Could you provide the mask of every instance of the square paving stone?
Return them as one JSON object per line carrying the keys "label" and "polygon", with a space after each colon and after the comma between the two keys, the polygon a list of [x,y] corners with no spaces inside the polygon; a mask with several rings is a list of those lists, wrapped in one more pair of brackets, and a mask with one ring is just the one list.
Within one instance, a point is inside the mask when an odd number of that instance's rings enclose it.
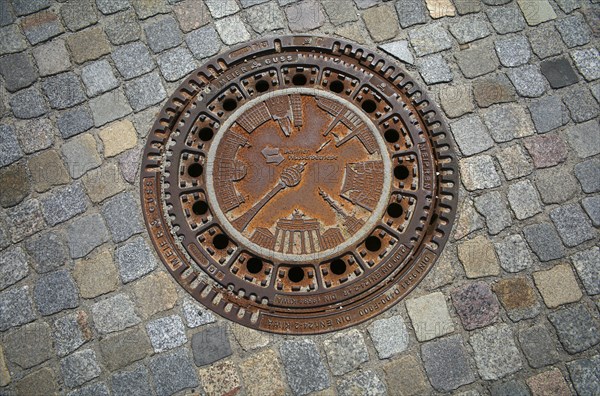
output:
{"label": "square paving stone", "polygon": [[169,13],[169,8],[167,4],[164,0],[130,0],[137,14],[140,19],[146,19],[152,16],[156,15],[160,13]]}
{"label": "square paving stone", "polygon": [[467,278],[475,278],[499,274],[500,268],[495,253],[493,245],[487,237],[483,236],[478,236],[472,239],[466,240],[457,246],[458,257],[464,268]]}
{"label": "square paving stone", "polygon": [[41,369],[33,372],[23,377],[15,386],[18,394],[36,394],[43,395],[58,394],[57,381],[55,378],[53,370],[47,367]]}
{"label": "square paving stone", "polygon": [[172,309],[177,304],[177,289],[172,278],[163,272],[156,272],[156,273],[146,276],[133,284],[133,294],[139,315],[144,319],[154,316],[156,313]]}
{"label": "square paving stone", "polygon": [[534,395],[568,395],[572,393],[560,370],[556,368],[552,368],[551,370],[540,373],[527,379],[527,384]]}
{"label": "square paving stone", "polygon": [[45,11],[22,19],[21,24],[24,33],[31,45],[35,45],[51,38],[59,35],[64,32],[64,30],[59,18],[54,12],[49,11]]}
{"label": "square paving stone", "polygon": [[518,0],[516,1],[524,15],[528,25],[535,26],[547,21],[554,19],[556,19],[556,15],[550,3],[546,0]]}
{"label": "square paving stone", "polygon": [[521,35],[505,38],[495,41],[495,48],[500,62],[503,66],[510,67],[514,67],[523,65],[527,63],[531,57],[531,50],[527,38]]}
{"label": "square paving stone", "polygon": [[[400,357],[391,361],[383,366],[386,381],[390,390],[398,391],[400,396],[416,396],[426,394],[432,391],[431,386],[425,374],[421,361],[413,356],[409,355]],[[405,385],[410,383],[410,388]]]}
{"label": "square paving stone", "polygon": [[157,264],[156,260],[145,240],[141,237],[136,237],[126,244],[121,246],[116,249],[116,258],[122,282],[127,283],[139,278],[155,269]]}
{"label": "square paving stone", "polygon": [[[418,340],[421,341],[427,341],[454,332],[454,326],[449,314],[446,300],[443,294],[439,292],[435,292],[424,296],[412,299],[406,301],[406,307]],[[403,345],[405,349],[408,345],[408,334],[406,334]],[[386,341],[388,344],[391,340],[389,336]],[[381,335],[381,340],[385,340],[382,332]],[[389,356],[379,356],[382,358]]]}
{"label": "square paving stone", "polygon": [[489,232],[493,235],[500,233],[504,229],[512,224],[512,216],[507,204],[506,199],[502,193],[498,191],[492,191],[475,198],[474,203],[477,209],[485,218]]}
{"label": "square paving stone", "polygon": [[23,369],[31,368],[42,363],[51,358],[53,354],[50,325],[42,321],[32,323],[28,324],[9,333],[4,337],[3,344],[7,360],[12,363],[17,365]]}
{"label": "square paving stone", "polygon": [[29,193],[31,189],[31,184],[27,174],[27,170],[23,165],[23,163],[14,163],[16,164],[0,169],[0,184],[3,188],[0,192],[0,206],[7,208],[13,206],[21,202]]}
{"label": "square paving stone", "polygon": [[[249,351],[261,348],[269,344],[270,338],[266,333],[260,332],[238,324],[232,326],[231,330],[236,340],[240,345],[244,351]],[[362,348],[358,345],[359,350]]]}
{"label": "square paving stone", "polygon": [[212,16],[216,19],[220,18],[237,13],[240,9],[236,2],[233,0],[206,0],[204,1],[208,8]]}
{"label": "square paving stone", "polygon": [[517,68],[510,69],[508,72],[508,76],[515,88],[518,94],[523,97],[534,98],[542,96],[546,92],[545,79],[536,66],[532,65],[525,65]]}
{"label": "square paving stone", "polygon": [[455,56],[460,69],[467,78],[474,78],[492,72],[498,68],[498,59],[495,52],[491,46],[485,45],[481,45],[479,46],[475,46],[458,52]]}
{"label": "square paving stone", "polygon": [[130,6],[129,0],[96,0],[96,4],[101,13],[106,15],[111,14],[126,9]]}
{"label": "square paving stone", "polygon": [[454,0],[454,4],[459,14],[462,15],[479,12],[481,9],[481,2],[478,0]]}
{"label": "square paving stone", "polygon": [[35,190],[41,192],[48,190],[53,186],[65,184],[71,181],[64,163],[56,150],[48,150],[28,158],[28,166],[32,179]]}
{"label": "square paving stone", "polygon": [[475,381],[475,376],[471,369],[468,354],[459,335],[454,335],[442,339],[426,343],[421,346],[421,354],[428,377],[431,383],[435,389],[441,392],[449,392],[463,385],[471,383]]}
{"label": "square paving stone", "polygon": [[116,243],[124,241],[133,235],[142,232],[143,228],[139,214],[138,204],[130,193],[122,193],[112,198],[105,203],[102,208],[102,214],[107,223],[108,227],[111,232],[113,239]]}
{"label": "square paving stone", "polygon": [[5,331],[10,328],[22,325],[30,322],[34,320],[36,316],[34,312],[33,305],[28,286],[25,286],[20,288],[12,288],[9,290],[0,293],[0,315],[3,319],[0,323],[0,331]]}
{"label": "square paving stone", "polygon": [[[237,371],[236,365],[231,361],[223,361],[211,366],[206,367],[198,370],[203,389],[208,394],[236,394],[242,387],[241,381]],[[267,388],[271,391],[273,389]]]}
{"label": "square paving stone", "polygon": [[495,30],[500,34],[504,34],[521,31],[525,28],[525,21],[519,9],[512,4],[508,5],[509,6],[489,8],[486,13]]}
{"label": "square paving stone", "polygon": [[87,65],[81,70],[81,77],[85,86],[88,96],[92,97],[118,87],[119,83],[115,77],[110,64],[105,60],[100,60]]}
{"label": "square paving stone", "polygon": [[195,328],[207,324],[212,323],[216,321],[216,319],[212,312],[207,309],[203,306],[194,301],[189,298],[185,298],[183,302],[182,310],[187,326],[191,328]]}
{"label": "square paving stone", "polygon": [[37,280],[34,291],[34,298],[39,311],[44,316],[50,315],[66,309],[78,307],[79,303],[78,290],[72,277],[68,270],[60,270],[43,275]]}
{"label": "square paving stone", "polygon": [[596,355],[588,359],[580,359],[566,364],[569,371],[572,383],[578,394],[583,395],[587,394],[591,395],[600,392],[600,356]]}
{"label": "square paving stone", "polygon": [[369,334],[381,360],[402,352],[407,349],[409,341],[409,336],[403,318],[399,315],[384,319],[374,321],[368,328]]}
{"label": "square paving stone", "polygon": [[79,64],[84,63],[88,61],[97,59],[111,52],[111,48],[106,36],[101,27],[92,27],[69,36],[68,36],[66,40],[74,61]]}
{"label": "square paving stone", "polygon": [[451,38],[441,24],[437,23],[434,23],[411,30],[409,34],[411,44],[417,56],[422,56],[442,51],[451,48],[452,44]]}
{"label": "square paving stone", "polygon": [[92,384],[87,385],[77,390],[68,393],[68,396],[110,396],[110,392],[106,384],[101,382],[97,382]]}
{"label": "square paving stone", "polygon": [[[3,54],[18,52],[23,50],[27,48],[27,45],[21,32],[17,25],[13,24],[12,25],[0,28],[0,54],[5,55]],[[0,18],[1,18],[7,15],[6,11],[0,9]],[[9,4],[6,2],[0,2],[0,8]]]}
{"label": "square paving stone", "polygon": [[[370,8],[363,12],[363,19],[367,29],[375,42],[385,41],[394,38],[398,33],[398,29],[397,14],[392,5],[387,4],[383,4],[376,7]],[[310,27],[301,23],[312,18],[304,16],[307,10],[299,5],[293,7],[295,14],[288,12],[288,20],[294,19],[295,31],[304,31],[313,29],[318,27],[316,23]],[[388,20],[390,24],[381,24],[380,20]],[[322,21],[318,26],[322,25]]]}
{"label": "square paving stone", "polygon": [[555,208],[550,213],[550,217],[555,225],[561,238],[566,246],[573,247],[578,245],[588,240],[592,239],[596,236],[596,232],[591,225],[589,220],[578,203]]}
{"label": "square paving stone", "polygon": [[300,340],[290,340],[284,341],[280,347],[280,352],[289,385],[293,393],[299,395],[305,395],[328,388],[330,385],[330,379],[322,359],[314,342],[306,339]]}
{"label": "square paving stone", "polygon": [[152,392],[150,385],[149,375],[148,370],[143,366],[141,365],[130,371],[122,371],[112,374],[111,379],[111,386],[114,396],[143,396],[150,395]]}
{"label": "square paving stone", "polygon": [[194,357],[194,361],[197,366],[204,366],[215,362],[231,355],[232,352],[227,334],[226,327],[220,326],[215,326],[209,327],[193,335],[191,344]]}
{"label": "square paving stone", "polygon": [[572,354],[578,353],[586,350],[600,342],[600,330],[589,312],[583,304],[578,304],[562,308],[549,314],[548,318],[556,330],[560,341],[566,351]]}
{"label": "square paving stone", "polygon": [[499,303],[488,284],[484,282],[474,282],[463,285],[457,288],[452,291],[452,298],[453,304],[462,323],[464,328],[468,330],[484,327],[495,322],[497,318],[499,310]]}
{"label": "square paving stone", "polygon": [[417,60],[417,65],[419,68],[419,72],[425,83],[429,85],[444,82],[449,82],[453,80],[453,74],[445,59],[439,54],[434,54]]}
{"label": "square paving stone", "polygon": [[140,323],[140,319],[136,314],[134,310],[134,305],[128,296],[124,294],[117,294],[93,304],[91,308],[92,316],[95,328],[102,334],[106,334],[123,330],[136,325]]}
{"label": "square paving stone", "polygon": [[60,8],[61,12],[62,18],[67,28],[72,31],[77,31],[94,24],[98,21],[95,0],[80,0],[67,2]]}
{"label": "square paving stone", "polygon": [[144,358],[151,353],[151,345],[144,331],[140,328],[133,328],[114,334],[112,334],[100,340],[99,346],[104,363],[111,372],[117,370],[124,368]]}
{"label": "square paving stone", "polygon": [[49,225],[53,226],[68,220],[79,214],[84,213],[88,206],[88,201],[81,183],[75,183],[56,190],[41,198],[42,210],[46,221]]}
{"label": "square paving stone", "polygon": [[27,276],[29,272],[28,260],[21,247],[17,247],[13,246],[13,247],[0,252],[0,291],[15,283]]}
{"label": "square paving stone", "polygon": [[118,88],[114,90],[92,99],[89,102],[93,117],[95,126],[99,127],[107,123],[123,117],[129,114],[132,110],[121,88]]}
{"label": "square paving stone", "polygon": [[524,328],[519,331],[518,338],[522,349],[530,365],[534,368],[541,368],[555,363],[560,359],[555,342],[552,336],[545,326],[541,325],[537,325],[526,328]]}
{"label": "square paving stone", "polygon": [[111,16],[105,19],[104,29],[107,36],[111,43],[115,45],[119,45],[128,43],[141,39],[141,28],[138,22],[137,16],[133,10],[129,10]]}
{"label": "square paving stone", "polygon": [[561,165],[550,168],[538,169],[535,174],[535,183],[542,200],[545,204],[556,203],[561,203],[566,201],[580,191],[580,186],[573,175],[571,170],[565,165]]}
{"label": "square paving stone", "polygon": [[0,125],[0,167],[3,167],[13,163],[22,157],[23,153],[18,142],[16,133],[15,128],[11,125]]}
{"label": "square paving stone", "polygon": [[505,324],[499,324],[478,331],[472,334],[469,341],[474,351],[474,356],[480,376],[486,380],[496,380],[518,371],[522,368],[522,358],[516,346],[511,329]]}
{"label": "square paving stone", "polygon": [[504,279],[494,284],[493,289],[503,306],[506,310],[509,318],[516,322],[525,319],[533,318],[539,314],[540,310],[540,306],[537,300],[534,290],[525,277],[517,277]]}
{"label": "square paving stone", "polygon": [[163,77],[168,81],[176,81],[187,75],[197,67],[192,53],[184,47],[180,47],[165,52],[159,56],[158,63]]}
{"label": "square paving stone", "polygon": [[531,181],[526,180],[525,180],[509,185],[508,198],[512,211],[514,212],[517,219],[522,220],[533,216],[542,211],[542,206],[537,192]]}
{"label": "square paving stone", "polygon": [[[357,21],[358,17],[356,10],[353,6],[352,0],[326,0],[321,3],[332,24],[337,26],[348,22]],[[242,3],[255,3],[251,5],[267,2],[269,0],[242,0]],[[244,8],[247,7],[243,4]]]}
{"label": "square paving stone", "polygon": [[18,90],[29,86],[38,79],[37,72],[31,61],[30,56],[27,52],[21,52],[19,53],[11,54],[1,57],[0,58],[0,74],[4,79],[6,89],[10,92],[14,92]]}
{"label": "square paving stone", "polygon": [[[159,396],[168,396],[185,389],[197,387],[199,384],[198,377],[193,365],[192,361],[186,348],[181,348],[174,351],[158,354],[150,359],[149,366],[154,382],[156,393]],[[178,369],[173,370],[174,366]]]}
{"label": "square paving stone", "polygon": [[329,365],[334,375],[342,375],[354,370],[363,363],[369,360],[369,356],[367,348],[362,335],[358,330],[354,329],[344,333],[339,333],[324,341],[324,348]]}
{"label": "square paving stone", "polygon": [[600,196],[596,196],[594,197],[587,197],[582,200],[582,205],[585,211],[592,221],[593,227],[600,227]]}
{"label": "square paving stone", "polygon": [[569,121],[569,116],[566,107],[558,96],[547,96],[534,101],[529,104],[529,108],[536,130],[540,133],[544,133],[557,128],[565,124]]}
{"label": "square paving stone", "polygon": [[[232,16],[215,21],[215,26],[223,42],[228,45],[232,45],[250,40],[251,37],[242,19],[237,15]],[[318,23],[322,23],[320,18],[323,18],[320,8],[317,19]],[[313,2],[309,7],[315,8],[316,7]],[[309,4],[309,2],[304,2],[300,4]],[[294,28],[290,27],[293,32]],[[290,10],[289,6],[286,10]]]}
{"label": "square paving stone", "polygon": [[492,147],[494,143],[490,136],[488,131],[481,120],[478,115],[468,115],[450,124],[451,130],[456,141],[462,153],[467,156],[479,153]]}
{"label": "square paving stone", "polygon": [[477,230],[482,229],[485,225],[483,217],[475,210],[472,200],[467,198],[462,203],[460,207],[460,215],[458,219],[457,225],[454,236],[456,240],[462,239]]}
{"label": "square paving stone", "polygon": [[89,348],[72,354],[61,360],[61,371],[63,375],[65,385],[70,388],[75,388],[97,377],[101,374],[101,369],[98,364],[95,352]]}
{"label": "square paving stone", "polygon": [[[315,0],[303,2],[297,2],[284,9],[288,22],[289,27],[292,32],[304,32],[312,30],[322,26],[326,18],[319,4]],[[386,34],[385,29],[379,29],[365,22],[370,33],[375,41],[383,41],[382,37],[390,36]],[[369,9],[364,15],[365,21],[374,19],[380,14],[381,10]],[[217,29],[226,44],[233,44],[226,39],[223,29],[222,31],[217,22]],[[392,26],[391,30],[395,30]],[[369,29],[374,27],[374,30]]]}
{"label": "square paving stone", "polygon": [[541,62],[540,66],[542,74],[544,75],[549,82],[551,87],[555,89],[560,88],[574,84],[579,81],[579,80],[568,60],[564,57],[559,58],[555,58],[547,60]]}
{"label": "square paving stone", "polygon": [[38,119],[17,124],[16,131],[20,146],[25,153],[30,154],[42,150],[51,146],[53,142],[54,126],[50,120],[41,118],[42,119]]}
{"label": "square paving stone", "polygon": [[83,105],[65,111],[60,113],[57,118],[57,125],[62,137],[66,139],[86,131],[94,126],[94,122],[92,116],[91,111],[87,105]]}
{"label": "square paving stone", "polygon": [[579,252],[571,256],[571,260],[588,294],[593,295],[600,294],[600,248],[596,246],[589,249]]}
{"label": "square paving stone", "polygon": [[109,240],[109,235],[101,216],[97,213],[83,217],[77,218],[70,223],[67,229],[67,240],[70,252],[72,258],[79,258],[84,257],[94,249]]}
{"label": "square paving stone", "polygon": [[501,186],[501,182],[491,156],[487,155],[480,155],[473,157],[461,159],[459,164],[462,181],[465,187],[468,191],[472,191]]}
{"label": "square paving stone", "polygon": [[45,94],[49,101],[51,107],[55,109],[63,109],[71,107],[81,103],[86,99],[82,89],[81,84],[76,74],[72,72],[67,72],[54,76],[50,76],[43,80],[41,84]]}
{"label": "square paving stone", "polygon": [[562,51],[561,39],[559,34],[552,24],[543,24],[528,32],[529,41],[532,47],[533,52],[541,59],[542,59],[561,54],[563,50]]}
{"label": "square paving stone", "polygon": [[161,17],[151,21],[146,25],[144,29],[148,44],[154,53],[159,53],[165,50],[179,45],[182,41],[181,32],[176,21],[171,15],[167,17]]}
{"label": "square paving stone", "polygon": [[197,59],[204,59],[217,53],[218,53],[221,47],[221,41],[216,30],[211,26],[209,25],[190,32],[186,36],[186,43]]}
{"label": "square paving stone", "polygon": [[558,20],[555,25],[561,36],[565,44],[570,48],[587,44],[591,38],[591,32],[582,15],[578,14],[574,14]]}
{"label": "square paving stone", "polygon": [[440,104],[448,117],[453,118],[459,117],[474,110],[473,97],[472,91],[470,86],[466,84],[462,85],[450,86],[443,87],[445,88],[439,92]]}
{"label": "square paving stone", "polygon": [[510,102],[516,100],[516,94],[515,89],[507,77],[503,74],[494,75],[480,78],[473,81],[473,92],[475,100],[480,107],[490,107],[492,104]]}
{"label": "square paving stone", "polygon": [[121,173],[116,163],[109,163],[101,167],[90,171],[82,177],[83,183],[90,198],[95,203],[99,203],[108,198],[122,191],[126,188],[126,184],[121,177]]}
{"label": "square paving stone", "polygon": [[37,235],[32,237],[24,242],[24,246],[28,253],[34,260],[30,263],[37,273],[45,273],[58,268],[67,262],[68,258],[67,253],[66,246],[61,236],[55,232],[49,232]]}
{"label": "square paving stone", "polygon": [[[186,0],[175,5],[173,9],[182,31],[187,33],[207,24],[211,21],[210,15],[204,2],[200,0]],[[273,13],[267,14],[261,13],[264,19],[270,20],[274,22],[275,19],[284,20],[283,15],[279,7],[273,3],[266,6],[254,7],[250,9],[246,15],[247,15],[249,23],[255,27],[253,23],[253,15],[259,14],[255,10],[269,11]]]}
{"label": "square paving stone", "polygon": [[587,81],[592,81],[600,78],[600,54],[596,48],[588,48],[590,49],[576,50],[571,53],[571,56],[577,68]]}
{"label": "square paving stone", "polygon": [[575,10],[580,8],[581,6],[580,2],[576,0],[556,0],[556,2],[562,11],[566,14],[568,14]]}
{"label": "square paving stone", "polygon": [[492,136],[496,142],[505,142],[517,138],[528,136],[534,133],[533,125],[529,116],[525,111],[523,107],[515,104],[504,104],[502,105],[494,106],[483,111],[483,118],[486,125],[490,131]]}
{"label": "square paving stone", "polygon": [[490,392],[491,396],[530,396],[530,392],[528,388],[522,381],[518,380],[512,380],[504,382],[497,381],[492,383],[490,387]]}
{"label": "square paving stone", "polygon": [[174,316],[165,317],[153,320],[146,324],[146,330],[147,332],[155,352],[162,352],[181,346],[187,342],[187,338],[185,334],[185,328],[183,322],[179,316],[173,315]]}
{"label": "square paving stone", "polygon": [[12,2],[14,10],[17,16],[27,15],[41,10],[50,7],[50,0],[13,0]]}
{"label": "square paving stone", "polygon": [[[459,44],[465,44],[489,36],[490,32],[484,16],[482,15],[469,15],[458,19],[457,22],[450,25],[449,29],[453,36],[455,37]],[[403,10],[398,14],[412,14]]]}
{"label": "square paving stone", "polygon": [[88,171],[97,167],[102,163],[96,148],[96,142],[93,136],[89,134],[85,134],[73,138],[66,142],[62,147],[62,152],[66,160],[66,164],[70,173],[73,178],[79,178]]}
{"label": "square paving stone", "polygon": [[564,248],[556,230],[550,223],[540,223],[527,226],[523,228],[524,234],[527,241],[533,251],[541,261],[550,261],[564,257]]}
{"label": "square paving stone", "polygon": [[[427,10],[424,2],[417,0],[401,0],[396,2],[396,8],[399,22],[400,26],[404,29],[414,25],[426,23],[429,19]],[[406,10],[410,10],[410,12],[406,12]],[[361,8],[360,4],[357,5]]]}
{"label": "square paving stone", "polygon": [[591,120],[584,123],[572,126],[566,131],[567,138],[570,145],[576,152],[580,158],[586,158],[600,153],[600,136],[597,132],[600,128],[598,120]]}
{"label": "square paving stone", "polygon": [[600,175],[600,160],[595,159],[592,159],[579,163],[575,166],[575,174],[581,185],[584,192],[587,193],[592,193],[600,191],[600,178],[597,176]]}
{"label": "square paving stone", "polygon": [[107,249],[103,249],[83,259],[76,261],[73,273],[74,277],[80,290],[80,293],[83,298],[94,298],[100,295],[108,293],[115,290],[119,283],[118,272],[113,260],[113,254]]}
{"label": "square paving stone", "polygon": [[[284,394],[287,388],[285,384],[281,370],[282,366],[276,352],[271,349],[265,349],[240,362],[239,366],[246,390],[249,395],[261,395],[265,394],[265,389],[269,390],[268,394],[274,396]],[[261,367],[261,370],[256,370],[256,367]]]}
{"label": "square paving stone", "polygon": [[118,47],[112,52],[111,56],[120,74],[126,79],[134,78],[153,70],[155,66],[148,50],[144,44],[140,42],[135,42]]}
{"label": "square paving stone", "polygon": [[[252,29],[258,33],[262,33],[271,32],[277,30],[284,29],[286,20],[280,7],[275,2],[268,2],[270,3],[263,4],[250,8],[246,11],[246,18]],[[344,15],[341,15],[341,18],[346,18],[350,15],[353,15],[353,18],[358,18],[356,12],[350,7],[345,7],[343,3],[332,2],[327,4],[333,4],[344,9]],[[192,29],[185,30],[181,18],[179,18],[180,24],[182,26],[182,30],[187,31]],[[202,26],[199,24],[195,24],[199,26]],[[207,23],[202,23],[203,25]]]}
{"label": "square paving stone", "polygon": [[40,202],[36,199],[31,199],[25,201],[14,207],[6,213],[6,220],[9,227],[9,232],[14,243],[18,242],[25,238],[38,232],[45,228],[45,224],[42,213]]}
{"label": "square paving stone", "polygon": [[83,344],[92,339],[92,333],[86,312],[81,310],[64,316],[54,321],[54,328],[53,332],[54,344],[58,356],[63,357],[78,349]]}
{"label": "square paving stone", "polygon": [[366,370],[338,380],[337,385],[338,394],[341,396],[352,396],[357,394],[381,395],[381,396],[389,394],[385,384],[374,371]]}
{"label": "square paving stone", "polygon": [[494,243],[496,251],[498,255],[501,267],[506,271],[513,273],[521,271],[530,267],[533,263],[528,247],[524,239],[518,234],[513,234],[498,242]]}
{"label": "square paving stone", "polygon": [[598,115],[599,111],[599,105],[593,97],[588,89],[583,87],[577,87],[564,94],[563,99],[570,112],[572,120],[579,123],[590,120]]}
{"label": "square paving stone", "polygon": [[166,98],[166,93],[160,79],[158,73],[154,72],[141,77],[126,83],[125,86],[125,91],[131,105],[136,112],[147,108],[155,104],[159,103]]}

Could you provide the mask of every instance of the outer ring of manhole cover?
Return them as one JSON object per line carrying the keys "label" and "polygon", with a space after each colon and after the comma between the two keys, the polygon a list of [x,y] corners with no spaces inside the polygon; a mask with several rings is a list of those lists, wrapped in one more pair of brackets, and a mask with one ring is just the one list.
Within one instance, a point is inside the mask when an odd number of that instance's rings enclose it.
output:
{"label": "outer ring of manhole cover", "polygon": [[193,297],[218,314],[246,326],[275,333],[296,334],[317,334],[345,328],[374,317],[408,294],[433,266],[450,234],[457,203],[458,173],[453,147],[438,109],[401,67],[370,50],[339,39],[308,36],[289,36],[261,39],[241,45],[206,62],[185,80],[165,105],[148,136],[141,172],[141,194],[145,221],[156,251],[171,274]]}

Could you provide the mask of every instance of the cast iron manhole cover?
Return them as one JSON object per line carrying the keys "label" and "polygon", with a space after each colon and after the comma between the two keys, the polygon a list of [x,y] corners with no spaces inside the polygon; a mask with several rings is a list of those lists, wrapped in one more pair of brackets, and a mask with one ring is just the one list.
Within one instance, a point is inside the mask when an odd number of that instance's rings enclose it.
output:
{"label": "cast iron manhole cover", "polygon": [[322,333],[361,323],[387,309],[413,289],[435,263],[449,235],[456,208],[458,179],[456,161],[444,122],[428,97],[400,67],[365,48],[337,39],[306,36],[290,36],[253,41],[213,58],[192,74],[166,103],[148,138],[143,160],[141,191],[146,224],[155,247],[166,267],[190,294],[216,313],[247,326],[275,333],[301,334]]}

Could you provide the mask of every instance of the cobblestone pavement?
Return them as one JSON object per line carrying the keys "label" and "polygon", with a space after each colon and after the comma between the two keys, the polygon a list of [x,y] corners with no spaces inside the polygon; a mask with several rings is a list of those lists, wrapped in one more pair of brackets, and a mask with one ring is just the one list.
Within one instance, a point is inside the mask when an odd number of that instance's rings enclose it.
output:
{"label": "cobblestone pavement", "polygon": [[[0,206],[0,394],[137,395],[201,394],[280,395],[419,395],[451,392],[464,395],[533,395],[600,394],[600,257],[597,228],[600,224],[600,131],[598,123],[600,92],[600,6],[597,0],[407,0],[388,1],[370,0],[75,0],[0,0]],[[393,55],[431,92],[444,111],[459,151],[462,182],[459,218],[444,255],[421,285],[405,300],[376,319],[347,331],[311,337],[274,336],[249,330],[220,319],[193,302],[168,275],[155,256],[141,220],[137,184],[140,151],[155,115],[179,81],[208,57],[236,43],[266,35],[292,32],[342,36]]]}

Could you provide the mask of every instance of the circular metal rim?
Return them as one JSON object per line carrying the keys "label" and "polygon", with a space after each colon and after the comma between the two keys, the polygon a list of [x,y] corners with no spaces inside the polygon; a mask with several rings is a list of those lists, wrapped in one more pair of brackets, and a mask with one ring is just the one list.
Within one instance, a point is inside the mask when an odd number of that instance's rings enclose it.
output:
{"label": "circular metal rim", "polygon": [[[186,79],[164,105],[148,137],[144,153],[140,175],[140,188],[144,217],[153,244],[162,261],[173,276],[193,297],[218,314],[246,326],[274,333],[289,334],[317,334],[338,330],[359,324],[377,315],[396,303],[410,292],[430,270],[438,257],[450,234],[456,211],[458,193],[458,172],[454,147],[447,126],[438,109],[397,62],[343,39],[297,35],[265,38],[238,45],[210,59]],[[264,307],[267,311],[263,312],[260,322],[251,319],[246,310],[251,310],[253,303],[223,288],[196,276],[186,260],[190,260],[189,254],[177,250],[181,245],[165,227],[166,208],[161,207],[159,197],[162,177],[158,171],[157,160],[165,148],[164,144],[177,121],[177,109],[189,99],[190,93],[183,92],[183,87],[194,87],[199,95],[205,87],[194,81],[194,76],[202,73],[208,76],[226,64],[225,58],[230,58],[232,64],[244,57],[245,53],[255,48],[264,48],[265,54],[277,46],[301,50],[306,44],[314,47],[313,52],[329,53],[342,48],[362,63],[381,70],[385,67],[392,70],[390,82],[401,75],[403,89],[417,110],[415,115],[423,125],[435,125],[435,131],[427,130],[436,159],[445,160],[442,168],[444,176],[440,177],[445,201],[439,204],[443,210],[428,229],[436,234],[430,237],[437,247],[433,250],[419,245],[412,256],[410,264],[401,274],[397,271],[387,274],[386,283],[391,286],[383,290],[377,288],[367,296],[359,296],[360,304],[352,309],[354,314],[363,306],[379,306],[347,322],[341,321],[334,326],[322,327],[317,322],[322,320],[318,314],[313,315],[316,325],[295,329],[291,321],[272,322],[273,316],[269,317],[269,306]],[[320,310],[326,316],[332,313]]]}

